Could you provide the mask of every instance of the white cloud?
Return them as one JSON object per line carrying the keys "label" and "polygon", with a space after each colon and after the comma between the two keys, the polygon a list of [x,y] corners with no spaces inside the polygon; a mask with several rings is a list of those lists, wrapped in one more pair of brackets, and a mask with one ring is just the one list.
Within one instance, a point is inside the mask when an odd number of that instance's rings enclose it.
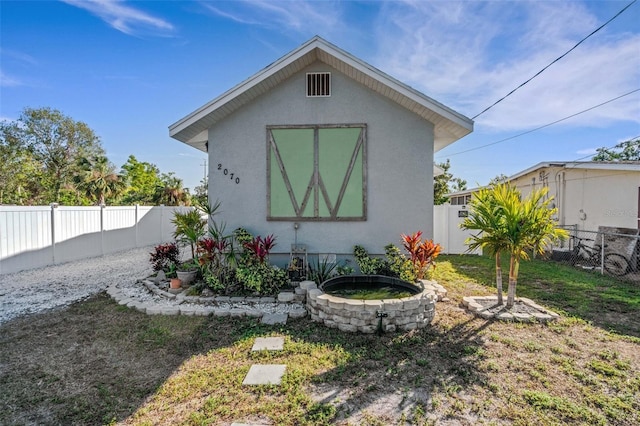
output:
{"label": "white cloud", "polygon": [[317,32],[328,31],[342,26],[340,8],[338,3],[325,1],[319,2],[296,1],[276,2],[261,0],[244,0],[246,1],[223,2],[210,3],[205,1],[201,2],[202,6],[210,12],[227,19],[243,24],[259,26],[271,29],[280,29],[293,30],[297,32],[306,33],[312,29]]}
{"label": "white cloud", "polygon": [[[411,2],[399,3],[393,2],[385,5],[381,12],[381,21],[377,33],[379,49],[378,66],[442,102],[469,116],[473,116],[509,92],[570,48],[601,23],[581,3],[571,2]],[[638,88],[640,79],[640,34],[610,34],[604,28],[560,61],[505,100],[477,119],[477,125],[496,130],[530,129],[568,116]],[[598,126],[624,120],[640,121],[640,93],[625,98],[566,121],[563,125]]]}
{"label": "white cloud", "polygon": [[583,149],[576,151],[576,154],[581,155],[586,155],[584,156],[591,155],[595,155],[597,152],[597,148],[585,148],[587,149]]}
{"label": "white cloud", "polygon": [[155,17],[141,10],[125,5],[124,2],[109,0],[62,0],[63,2],[79,8],[84,9],[97,16],[115,29],[129,35],[135,35],[141,32],[147,33],[150,31],[157,35],[165,35],[174,31],[174,26],[170,23],[160,18]]}
{"label": "white cloud", "polygon": [[0,87],[13,87],[22,86],[23,82],[17,78],[14,77],[6,74],[1,70],[0,71]]}

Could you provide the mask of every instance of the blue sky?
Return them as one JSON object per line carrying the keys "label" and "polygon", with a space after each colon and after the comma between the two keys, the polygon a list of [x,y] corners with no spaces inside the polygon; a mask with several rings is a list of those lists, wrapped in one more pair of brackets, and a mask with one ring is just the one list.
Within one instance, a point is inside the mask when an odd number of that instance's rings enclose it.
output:
{"label": "blue sky", "polygon": [[[157,165],[163,172],[174,171],[191,189],[203,178],[205,154],[168,137],[168,126],[317,35],[470,118],[474,116],[572,47],[632,1],[443,1],[343,2],[321,1],[136,1],[76,0],[54,1],[0,1],[0,119],[15,120],[24,107],[53,107],[77,120],[86,122],[100,137],[110,159],[119,168],[130,154]],[[474,149],[551,123],[640,88],[640,2],[636,4],[520,90],[476,119],[475,132],[436,154],[437,163],[450,158],[454,175],[465,179],[472,188],[499,174],[512,175],[541,161],[574,160],[590,155],[597,147],[609,146],[640,135],[640,91],[562,122],[489,147]]]}

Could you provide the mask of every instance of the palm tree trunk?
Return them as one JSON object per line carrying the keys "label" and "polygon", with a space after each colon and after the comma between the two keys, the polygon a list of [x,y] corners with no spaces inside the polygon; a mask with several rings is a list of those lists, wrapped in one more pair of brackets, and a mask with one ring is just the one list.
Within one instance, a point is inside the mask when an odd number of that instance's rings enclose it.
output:
{"label": "palm tree trunk", "polygon": [[510,262],[509,279],[508,292],[507,303],[506,305],[507,309],[511,309],[513,307],[515,299],[516,288],[519,266],[519,259],[513,255],[511,255]]}
{"label": "palm tree trunk", "polygon": [[499,250],[495,255],[496,263],[495,267],[496,271],[496,279],[498,303],[499,305],[503,305],[503,286],[502,279],[501,258]]}

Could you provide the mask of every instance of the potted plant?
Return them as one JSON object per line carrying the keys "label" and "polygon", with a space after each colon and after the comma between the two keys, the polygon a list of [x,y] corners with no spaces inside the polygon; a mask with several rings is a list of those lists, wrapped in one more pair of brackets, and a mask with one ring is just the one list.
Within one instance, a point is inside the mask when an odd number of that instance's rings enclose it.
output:
{"label": "potted plant", "polygon": [[184,262],[178,265],[176,272],[177,277],[182,281],[182,285],[186,287],[191,285],[195,281],[199,269],[199,265],[192,261],[187,261],[189,262]]}
{"label": "potted plant", "polygon": [[303,262],[301,258],[299,257],[293,257],[289,265],[288,270],[289,279],[292,281],[300,281],[301,276],[302,262]]}
{"label": "potted plant", "polygon": [[197,243],[206,233],[207,220],[203,218],[200,211],[196,209],[182,213],[180,212],[174,212],[174,217],[171,222],[175,226],[175,230],[173,236],[179,241],[190,246],[191,252],[191,257],[195,259],[196,256],[195,249]]}
{"label": "potted plant", "polygon": [[182,284],[182,280],[181,279],[177,277],[176,265],[173,261],[167,265],[167,268],[166,277],[170,279],[170,291],[173,290],[180,289]]}

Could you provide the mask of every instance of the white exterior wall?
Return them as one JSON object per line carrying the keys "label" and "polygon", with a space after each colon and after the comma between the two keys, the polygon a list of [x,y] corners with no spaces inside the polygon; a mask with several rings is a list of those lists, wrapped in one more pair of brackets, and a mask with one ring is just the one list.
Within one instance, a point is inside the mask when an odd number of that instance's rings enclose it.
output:
{"label": "white exterior wall", "polygon": [[[267,221],[267,198],[266,161],[267,145],[266,126],[271,125],[291,125],[361,123],[367,124],[367,220],[348,222],[299,222],[297,244],[306,244],[309,253],[321,253],[350,254],[355,244],[363,245],[371,254],[382,254],[387,243],[400,244],[400,234],[422,230],[424,235],[431,239],[433,231],[433,125],[398,105],[368,89],[324,64],[317,63],[296,74],[261,98],[235,112],[209,129],[209,196],[212,201],[219,200],[222,204],[217,220],[225,223],[227,232],[242,226],[255,235],[273,234],[278,238],[274,253],[288,253],[295,237],[293,222]],[[306,98],[305,72],[331,71],[332,75],[332,96],[325,98]],[[231,173],[241,181],[238,185],[231,178]]]}
{"label": "white exterior wall", "polygon": [[640,180],[640,172],[634,171],[623,171],[600,169],[560,168],[549,167],[540,169],[520,177],[512,181],[522,192],[524,197],[529,193],[534,184],[536,188],[542,187],[541,172],[548,176],[546,183],[549,187],[549,195],[554,197],[555,202],[559,210],[558,222],[562,225],[578,225],[578,229],[585,230],[597,230],[599,226],[606,226],[626,228],[638,228],[638,211]]}

